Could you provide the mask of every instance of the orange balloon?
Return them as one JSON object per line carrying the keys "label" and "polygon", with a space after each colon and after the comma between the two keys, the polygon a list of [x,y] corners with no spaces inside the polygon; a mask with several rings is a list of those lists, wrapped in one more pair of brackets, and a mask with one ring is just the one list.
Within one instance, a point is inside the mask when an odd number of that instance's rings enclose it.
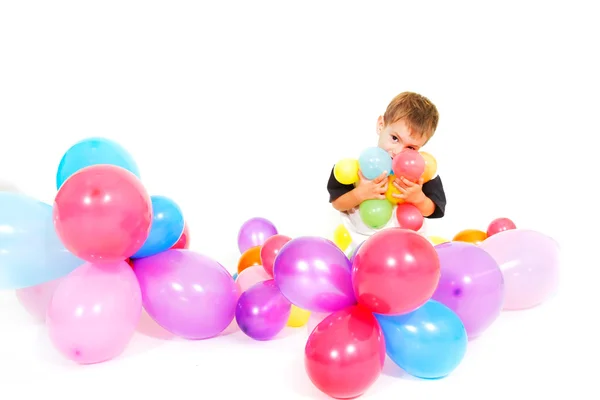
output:
{"label": "orange balloon", "polygon": [[402,192],[399,192],[397,188],[393,185],[393,183],[395,179],[395,175],[390,175],[388,178],[388,187],[385,195],[387,200],[393,204],[396,205],[404,202],[404,200],[393,197],[392,194],[399,194]]}
{"label": "orange balloon", "polygon": [[241,256],[238,262],[237,272],[240,273],[247,268],[257,265],[261,265],[261,261],[260,252],[262,246],[254,246],[245,251]]}
{"label": "orange balloon", "polygon": [[476,245],[484,241],[487,237],[487,233],[483,231],[474,229],[467,229],[461,231],[454,236],[453,241],[468,242]]}
{"label": "orange balloon", "polygon": [[424,183],[432,179],[435,175],[437,171],[437,162],[435,158],[430,154],[426,152],[422,151],[420,153],[425,161],[425,169],[422,175],[423,181]]}

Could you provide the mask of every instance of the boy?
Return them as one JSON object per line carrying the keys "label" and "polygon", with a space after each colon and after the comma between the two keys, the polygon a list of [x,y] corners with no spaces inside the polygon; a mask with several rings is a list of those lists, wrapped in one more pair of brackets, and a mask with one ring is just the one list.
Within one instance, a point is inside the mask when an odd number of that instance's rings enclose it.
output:
{"label": "boy", "polygon": [[[431,139],[438,125],[439,115],[437,108],[430,100],[419,94],[411,92],[403,92],[396,96],[389,104],[383,116],[378,117],[376,128],[378,136],[378,146],[387,152],[392,158],[406,147],[418,151]],[[388,186],[388,179],[385,173],[372,180],[368,180],[359,172],[360,179],[356,184],[344,185],[336,180],[332,169],[327,187],[332,206],[342,214],[342,221],[348,230],[352,239],[351,248],[355,247],[377,231],[365,225],[360,216],[358,207],[364,201],[370,199],[384,199]],[[392,193],[393,197],[415,205],[425,218],[441,218],[445,215],[446,198],[441,179],[439,175],[426,182],[412,182],[402,177],[396,177],[393,184],[399,193]],[[394,212],[389,222],[383,229],[397,225],[394,206]],[[425,234],[425,222],[419,233]]]}

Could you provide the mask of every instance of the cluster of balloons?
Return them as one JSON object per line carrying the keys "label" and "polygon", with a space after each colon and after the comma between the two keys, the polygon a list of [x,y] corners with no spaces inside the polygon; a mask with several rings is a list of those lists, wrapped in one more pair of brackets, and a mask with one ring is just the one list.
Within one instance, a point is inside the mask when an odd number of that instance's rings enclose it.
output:
{"label": "cluster of balloons", "polygon": [[414,205],[393,196],[400,193],[393,183],[397,177],[403,177],[413,182],[417,182],[421,179],[425,183],[434,178],[437,172],[437,161],[432,155],[426,152],[413,150],[408,148],[403,150],[392,159],[385,150],[378,147],[369,147],[362,151],[358,159],[346,158],[339,161],[334,167],[334,176],[337,181],[346,185],[356,185],[359,181],[359,170],[366,179],[373,180],[385,172],[388,180],[388,188],[384,199],[372,199],[362,202],[359,207],[359,213],[363,222],[368,226],[374,229],[379,229],[387,225],[393,216],[394,206],[396,209],[397,227],[418,231],[422,227],[424,220],[422,214]]}
{"label": "cluster of balloons", "polygon": [[273,278],[274,261],[279,252],[292,238],[288,236],[280,234],[273,223],[265,218],[257,217],[245,221],[238,233],[238,246],[241,256],[238,263],[237,274],[234,278],[241,294],[237,304],[236,313],[236,322],[244,334],[256,340],[269,340],[274,338],[286,327],[300,327],[305,325],[309,320],[311,313],[294,305],[283,296]]}

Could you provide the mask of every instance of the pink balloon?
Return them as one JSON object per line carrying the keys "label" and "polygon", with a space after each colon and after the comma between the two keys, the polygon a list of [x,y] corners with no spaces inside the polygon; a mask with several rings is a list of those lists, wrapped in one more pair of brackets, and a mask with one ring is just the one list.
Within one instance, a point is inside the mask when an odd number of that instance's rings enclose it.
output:
{"label": "pink balloon", "polygon": [[396,214],[397,221],[400,228],[409,229],[415,231],[419,231],[423,225],[424,220],[423,216],[416,206],[412,204],[408,203],[401,203],[397,205]]}
{"label": "pink balloon", "polygon": [[260,254],[262,265],[265,271],[273,278],[273,268],[275,259],[282,247],[292,239],[285,235],[275,234],[267,239],[261,247]]}
{"label": "pink balloon", "polygon": [[67,358],[81,364],[89,364],[103,362],[119,356],[127,346],[134,334],[142,313],[142,297],[139,285],[132,269],[125,261],[113,263],[86,263],[65,277],[56,289],[49,306],[47,314],[47,325],[50,338],[55,347]]}
{"label": "pink balloon", "polygon": [[413,182],[417,182],[423,174],[425,170],[425,161],[421,154],[418,151],[406,148],[394,157],[392,163],[392,167],[394,174],[398,177],[403,177]]}
{"label": "pink balloon", "polygon": [[273,279],[265,270],[263,267],[264,266],[256,265],[247,268],[240,272],[236,280],[236,284],[239,285],[241,292],[244,292],[257,283],[271,279]]}
{"label": "pink balloon", "polygon": [[499,265],[504,277],[505,285],[505,291],[504,310],[517,310],[529,308],[536,306],[547,300],[558,288],[560,260],[558,244],[550,237],[532,230],[513,229],[498,233],[488,238],[479,244],[480,248],[489,253]]}
{"label": "pink balloon", "polygon": [[26,311],[38,321],[43,322],[46,320],[46,315],[50,302],[55,291],[59,284],[62,282],[63,278],[59,278],[41,284],[16,290],[16,294],[17,298]]}
{"label": "pink balloon", "polygon": [[488,237],[493,235],[507,230],[516,229],[516,225],[513,221],[507,218],[497,218],[491,222],[487,229],[487,235]]}

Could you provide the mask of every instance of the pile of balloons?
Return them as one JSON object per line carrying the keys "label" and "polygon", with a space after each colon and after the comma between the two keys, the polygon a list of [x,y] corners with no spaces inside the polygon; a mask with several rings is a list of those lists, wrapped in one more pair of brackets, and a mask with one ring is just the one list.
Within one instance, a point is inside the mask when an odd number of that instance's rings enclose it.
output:
{"label": "pile of balloons", "polygon": [[53,207],[21,194],[0,192],[0,289],[15,289],[22,304],[35,315],[45,319],[52,343],[65,357],[83,364],[102,362],[118,356],[126,347],[134,333],[144,308],[159,325],[178,336],[195,339],[215,336],[224,330],[233,320],[239,292],[230,273],[217,262],[208,257],[189,250],[189,232],[180,208],[174,201],[164,196],[150,196],[142,183],[137,165],[129,153],[119,144],[104,138],[89,138],[76,143],[68,149],[61,159],[56,176],[56,192]]}
{"label": "pile of balloons", "polygon": [[416,231],[420,230],[424,221],[422,214],[414,205],[406,202],[400,198],[394,197],[400,193],[393,183],[396,178],[403,177],[410,181],[425,183],[434,178],[437,172],[437,161],[432,155],[426,152],[413,150],[408,148],[403,150],[392,159],[385,150],[378,147],[369,147],[364,150],[357,159],[348,158],[340,160],[334,167],[334,176],[337,181],[346,185],[356,185],[360,179],[359,170],[366,180],[373,180],[385,173],[388,180],[387,192],[384,199],[372,199],[362,202],[359,206],[359,213],[362,220],[367,226],[376,229],[384,228],[390,222],[396,209],[395,215],[397,222],[396,226]]}

